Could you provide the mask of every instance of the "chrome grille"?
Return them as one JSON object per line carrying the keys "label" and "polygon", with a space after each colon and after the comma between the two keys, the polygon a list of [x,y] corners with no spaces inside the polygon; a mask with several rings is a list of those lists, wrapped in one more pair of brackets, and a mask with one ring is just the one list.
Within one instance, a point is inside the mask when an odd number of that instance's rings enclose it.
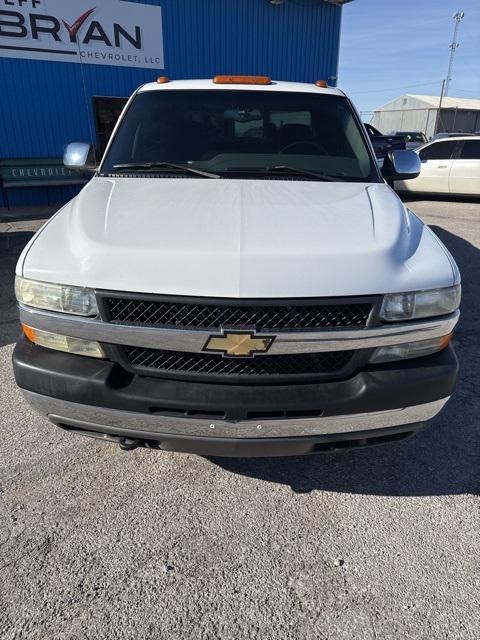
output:
{"label": "chrome grille", "polygon": [[225,358],[216,354],[203,354],[141,348],[128,346],[123,348],[127,360],[134,369],[147,369],[159,372],[189,374],[201,374],[211,376],[237,376],[247,378],[260,375],[263,379],[267,376],[334,375],[345,369],[352,359],[354,351],[325,352],[310,354],[269,355],[250,358]]}
{"label": "chrome grille", "polygon": [[220,301],[214,303],[169,301],[156,298],[149,299],[133,297],[116,297],[106,295],[104,299],[106,320],[119,323],[181,329],[199,329],[217,331],[223,328],[236,328],[274,331],[331,328],[361,328],[366,326],[373,307],[373,302],[339,302],[331,303],[298,301],[290,303],[278,301],[270,303],[252,304]]}

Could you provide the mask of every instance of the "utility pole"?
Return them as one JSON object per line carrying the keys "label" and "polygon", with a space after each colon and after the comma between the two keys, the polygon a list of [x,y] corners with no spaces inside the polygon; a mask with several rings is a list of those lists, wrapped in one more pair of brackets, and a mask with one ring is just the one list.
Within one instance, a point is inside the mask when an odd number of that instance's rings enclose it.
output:
{"label": "utility pole", "polygon": [[456,50],[459,46],[457,39],[460,24],[463,19],[465,15],[463,11],[459,11],[454,14],[455,25],[454,30],[453,41],[450,46],[450,50],[451,50],[448,70],[446,79],[444,95],[448,97],[449,87],[451,80],[454,59]]}
{"label": "utility pole", "polygon": [[434,130],[434,136],[439,130],[439,126],[441,123],[441,111],[443,99],[445,92],[446,80],[443,80],[442,83],[441,91],[437,113]]}

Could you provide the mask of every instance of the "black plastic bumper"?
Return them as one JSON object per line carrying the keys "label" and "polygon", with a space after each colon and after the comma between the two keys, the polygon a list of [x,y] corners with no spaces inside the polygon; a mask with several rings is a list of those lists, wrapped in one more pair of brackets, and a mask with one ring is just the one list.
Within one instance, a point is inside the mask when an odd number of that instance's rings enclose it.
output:
{"label": "black plastic bumper", "polygon": [[[458,368],[457,358],[451,346],[440,353],[420,359],[368,367],[347,379],[318,383],[283,385],[237,385],[181,381],[139,376],[127,372],[115,363],[61,353],[35,346],[22,338],[16,346],[13,357],[14,370],[17,383],[22,389],[44,396],[79,404],[138,413],[172,415],[232,421],[273,419],[281,412],[299,417],[317,412],[323,417],[348,415],[384,411],[429,403],[450,396],[454,389]],[[251,439],[243,441],[229,438],[192,438],[170,436],[162,448],[203,453],[205,444],[209,444],[211,455],[243,455],[266,455],[265,448],[270,451],[269,455],[285,455],[289,453],[312,453],[325,449],[328,443],[345,443],[332,448],[343,448],[348,444],[362,446],[410,433],[419,427],[411,425],[368,432],[301,437]],[[117,425],[118,429],[101,430],[110,437],[135,437]],[[75,425],[69,422],[68,427],[83,432],[89,432],[88,425]],[[147,441],[152,434],[137,434],[137,438]],[[264,453],[255,453],[260,448]]]}
{"label": "black plastic bumper", "polygon": [[426,427],[427,423],[420,423],[351,433],[296,437],[256,438],[230,438],[175,436],[170,434],[161,436],[147,432],[129,431],[128,429],[103,427],[101,431],[93,431],[87,424],[75,423],[70,420],[68,425],[54,419],[55,424],[62,429],[72,433],[116,443],[124,450],[132,450],[138,447],[143,447],[175,452],[180,452],[212,457],[261,457],[298,456],[343,451],[347,449],[370,447],[397,441],[407,438]]}

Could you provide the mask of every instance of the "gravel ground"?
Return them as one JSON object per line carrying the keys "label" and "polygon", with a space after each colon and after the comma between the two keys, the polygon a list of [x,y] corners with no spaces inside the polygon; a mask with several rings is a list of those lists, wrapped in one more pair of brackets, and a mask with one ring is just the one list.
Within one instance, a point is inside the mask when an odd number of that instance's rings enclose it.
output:
{"label": "gravel ground", "polygon": [[139,450],[125,454],[115,446],[64,434],[30,411],[14,384],[10,359],[18,328],[11,290],[16,253],[11,249],[0,254],[0,633],[1,640],[190,639],[279,640],[422,639],[478,639],[480,635],[479,435],[480,383],[480,203],[429,201],[409,203],[434,228],[455,256],[464,274],[463,318],[455,339],[462,367],[460,384],[454,398],[429,430],[408,441],[368,450],[305,458],[254,460],[210,460],[192,456]]}

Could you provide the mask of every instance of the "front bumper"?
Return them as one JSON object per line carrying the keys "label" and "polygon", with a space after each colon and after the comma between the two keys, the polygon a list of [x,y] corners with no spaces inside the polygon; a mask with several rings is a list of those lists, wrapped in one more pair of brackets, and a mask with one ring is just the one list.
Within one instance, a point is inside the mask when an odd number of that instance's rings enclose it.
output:
{"label": "front bumper", "polygon": [[118,364],[47,350],[33,345],[23,339],[17,344],[14,354],[14,369],[17,382],[31,405],[56,424],[87,435],[96,435],[107,439],[128,438],[154,444],[162,449],[184,451],[205,455],[262,456],[316,453],[323,450],[378,443],[416,431],[439,412],[453,391],[458,369],[457,359],[451,346],[440,353],[419,359],[368,367],[345,380],[316,383],[266,386],[212,384],[145,377],[126,372]]}

